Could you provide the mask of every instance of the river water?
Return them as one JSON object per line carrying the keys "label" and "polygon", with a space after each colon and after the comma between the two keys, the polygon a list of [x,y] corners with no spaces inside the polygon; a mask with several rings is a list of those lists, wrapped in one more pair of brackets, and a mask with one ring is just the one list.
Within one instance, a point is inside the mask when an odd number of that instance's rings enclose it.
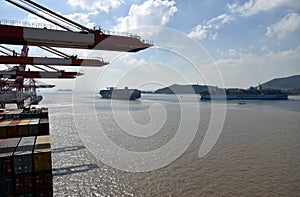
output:
{"label": "river water", "polygon": [[[97,95],[78,93],[45,93],[41,105],[49,108],[49,116],[51,133],[54,194],[56,196],[221,196],[300,196],[300,97],[295,96],[285,101],[247,101],[242,105],[237,101],[215,104],[221,109],[226,106],[225,122],[214,146],[204,157],[199,157],[199,149],[204,140],[205,134],[211,120],[211,103],[193,99],[188,94],[177,97],[173,95],[143,95],[139,101],[113,101],[102,99]],[[193,120],[193,113],[183,115],[182,106],[187,110],[195,111],[194,106],[198,106],[199,114],[198,122],[196,131],[186,150],[172,161],[160,166],[159,162],[173,156],[172,149],[165,154],[163,158],[157,159],[154,151],[152,160],[145,160],[144,165],[136,164],[129,156],[126,165],[117,165],[116,157],[122,158],[121,152],[116,152],[113,148],[106,146],[100,133],[104,134],[117,146],[130,152],[136,152],[145,153],[157,150],[173,140],[183,119]],[[158,126],[162,120],[163,124],[155,133],[145,128],[141,134],[145,137],[129,135],[117,121],[124,116],[129,116],[138,126],[144,126],[156,121]],[[130,170],[130,162],[140,167],[139,170]],[[146,166],[159,166],[152,170],[142,170]],[[186,130],[186,135],[191,135],[193,129],[188,126]],[[112,158],[110,164],[107,158]],[[182,141],[188,140],[183,136]],[[136,125],[132,124],[133,131]],[[125,167],[121,170],[118,166]],[[102,155],[106,156],[103,160]]]}

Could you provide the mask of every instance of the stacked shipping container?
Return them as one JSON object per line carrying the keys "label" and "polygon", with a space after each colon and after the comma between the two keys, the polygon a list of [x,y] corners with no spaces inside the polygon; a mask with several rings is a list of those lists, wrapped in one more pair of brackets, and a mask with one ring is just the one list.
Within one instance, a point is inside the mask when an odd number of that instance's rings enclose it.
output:
{"label": "stacked shipping container", "polygon": [[0,142],[0,196],[9,196],[14,194],[13,170],[13,154],[20,140],[20,138],[13,138],[9,139],[1,139]]}
{"label": "stacked shipping container", "polygon": [[15,194],[19,195],[24,194],[28,196],[33,195],[33,177],[32,173],[33,169],[32,160],[32,155],[35,141],[35,137],[22,137],[13,155],[13,165],[15,181]]}
{"label": "stacked shipping container", "polygon": [[48,111],[45,109],[41,110],[32,110],[35,112],[28,111],[24,113],[22,111],[6,113],[1,113],[0,130],[0,142],[0,196],[52,196],[53,192],[52,187],[52,177],[51,152],[49,130]]}
{"label": "stacked shipping container", "polygon": [[46,109],[38,109],[40,110],[34,109],[36,110],[24,111],[10,112],[2,114],[2,116],[0,122],[0,139],[19,137],[35,136],[42,135],[49,135],[49,131],[48,110]]}
{"label": "stacked shipping container", "polygon": [[36,196],[51,196],[53,190],[52,189],[52,172],[51,157],[50,138],[49,134],[44,136],[37,136],[36,143],[35,142],[33,161],[34,165],[35,191]]}

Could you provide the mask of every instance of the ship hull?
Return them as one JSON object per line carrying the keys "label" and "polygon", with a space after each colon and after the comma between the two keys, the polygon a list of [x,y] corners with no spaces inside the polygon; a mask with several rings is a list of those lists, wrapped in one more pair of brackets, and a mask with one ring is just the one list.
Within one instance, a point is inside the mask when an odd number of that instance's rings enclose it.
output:
{"label": "ship hull", "polygon": [[109,99],[113,99],[130,100],[135,100],[141,97],[141,92],[140,90],[132,89],[116,89],[112,90],[102,90],[99,92],[102,98]]}
{"label": "ship hull", "polygon": [[288,95],[286,94],[226,94],[222,94],[218,95],[203,95],[201,96],[201,100],[207,100],[216,99],[225,100],[223,99],[230,100],[284,100],[288,99]]}

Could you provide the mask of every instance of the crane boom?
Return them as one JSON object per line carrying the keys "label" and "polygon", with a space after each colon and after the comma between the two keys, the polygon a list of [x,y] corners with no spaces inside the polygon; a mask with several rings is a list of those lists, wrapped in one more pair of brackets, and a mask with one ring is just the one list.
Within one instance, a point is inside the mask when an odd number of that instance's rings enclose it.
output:
{"label": "crane boom", "polygon": [[136,36],[131,37],[114,35],[100,34],[100,32],[89,33],[75,32],[59,30],[44,29],[36,28],[23,27],[4,25],[0,25],[0,43],[7,44],[19,45],[26,44],[36,46],[58,47],[71,48],[89,49],[100,50],[119,51],[128,52],[136,52],[147,48],[153,45],[140,40]]}
{"label": "crane boom", "polygon": [[0,43],[21,45],[25,44],[37,46],[58,47],[87,49],[106,50],[113,51],[136,52],[147,48],[153,46],[152,43],[141,41],[139,37],[130,35],[131,36],[124,36],[104,34],[100,29],[91,29],[84,26],[58,14],[51,10],[30,0],[5,0],[8,2],[41,18],[58,26],[67,31],[57,30],[40,29],[36,28],[16,27],[4,25],[0,25]]}
{"label": "crane boom", "polygon": [[54,71],[56,72],[50,71],[46,72],[42,71],[0,71],[0,78],[10,78],[12,79],[18,76],[21,76],[25,78],[64,78],[66,79],[71,78],[76,78],[76,76],[81,76],[82,74],[83,73],[72,72],[58,71],[60,72]]}
{"label": "crane boom", "polygon": [[103,60],[93,59],[87,59],[67,58],[58,58],[40,57],[36,57],[16,56],[0,56],[0,64],[19,64],[38,65],[48,65],[67,66],[82,66],[95,67],[99,67],[104,66],[108,64],[108,62],[104,62]]}

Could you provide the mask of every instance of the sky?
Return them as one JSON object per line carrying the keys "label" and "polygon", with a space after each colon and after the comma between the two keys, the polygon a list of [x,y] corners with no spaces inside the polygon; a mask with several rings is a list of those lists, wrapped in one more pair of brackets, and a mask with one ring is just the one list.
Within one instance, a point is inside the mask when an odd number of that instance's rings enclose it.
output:
{"label": "sky", "polygon": [[[81,50],[59,49],[64,52],[89,57],[102,57],[111,63],[104,68],[78,68],[85,75],[74,80],[45,80],[56,84],[60,88],[72,88],[80,90],[95,90],[110,86],[125,86],[149,90],[173,84],[202,84],[215,85],[223,87],[238,87],[245,88],[259,84],[278,77],[285,77],[300,74],[300,0],[245,0],[241,1],[233,0],[224,1],[214,0],[89,0],[69,0],[65,1],[57,0],[46,1],[38,0],[36,2],[56,12],[90,28],[98,26],[105,30],[112,30],[118,32],[131,32],[139,34],[142,38],[154,41],[154,47],[133,54],[116,52]],[[0,7],[0,19],[6,19],[22,21],[33,23],[46,23],[46,22],[2,0]],[[46,53],[34,47],[30,47],[30,54],[33,55]],[[66,70],[76,70],[76,68],[66,68]]]}

